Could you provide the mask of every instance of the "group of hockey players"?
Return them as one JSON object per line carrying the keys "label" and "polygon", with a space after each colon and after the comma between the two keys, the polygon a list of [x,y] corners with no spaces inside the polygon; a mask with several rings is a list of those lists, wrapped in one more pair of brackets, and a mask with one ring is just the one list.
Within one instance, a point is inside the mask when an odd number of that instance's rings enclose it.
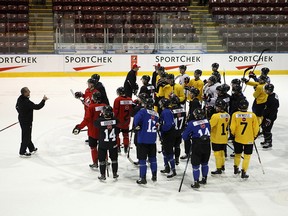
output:
{"label": "group of hockey players", "polygon": [[[157,153],[156,142],[158,137],[161,144],[161,150],[157,150],[163,154],[164,168],[159,171],[168,178],[172,178],[177,175],[177,166],[181,160],[191,159],[194,181],[191,187],[195,189],[199,188],[201,184],[206,184],[209,170],[208,164],[212,148],[215,157],[216,169],[211,172],[212,176],[221,175],[225,170],[225,160],[227,156],[227,146],[234,151],[230,156],[234,158],[234,174],[245,180],[249,177],[247,173],[252,152],[255,145],[255,139],[262,133],[265,141],[261,142],[263,149],[272,149],[272,135],[271,130],[277,115],[279,104],[278,97],[274,92],[274,86],[268,77],[269,69],[265,67],[261,69],[261,74],[258,78],[253,71],[249,72],[249,78],[233,79],[230,85],[226,84],[224,75],[223,77],[224,83],[221,82],[221,75],[218,70],[219,64],[215,62],[212,66],[212,73],[207,80],[201,81],[202,70],[195,70],[193,79],[186,72],[187,67],[183,64],[179,68],[180,75],[176,76],[165,72],[165,68],[159,64],[154,65],[155,69],[150,85],[150,75],[141,76],[142,85],[140,89],[137,84],[137,73],[140,67],[134,64],[127,75],[123,87],[117,87],[117,95],[112,107],[109,103],[104,86],[99,82],[100,76],[94,73],[88,80],[88,87],[84,93],[76,92],[75,97],[81,100],[84,105],[85,114],[83,121],[75,126],[72,133],[77,134],[87,125],[88,131],[88,139],[93,163],[89,166],[93,169],[99,169],[101,174],[98,178],[102,181],[106,180],[106,169],[109,165],[108,156],[111,160],[113,178],[118,179],[118,156],[123,146],[124,152],[133,164],[139,166],[139,178],[135,183],[140,184],[146,184],[147,162],[151,169],[153,182],[157,181]],[[243,93],[243,84],[254,86],[255,90],[253,95],[255,99],[252,107],[252,112],[248,111],[249,104]],[[131,141],[136,145],[137,161],[132,161],[130,157]],[[184,143],[184,154],[180,157],[182,139]],[[137,96],[137,100],[131,100],[133,95]],[[243,159],[241,170],[240,168],[241,158]],[[132,140],[132,134],[134,134],[134,140]],[[231,90],[231,95],[227,92]]]}

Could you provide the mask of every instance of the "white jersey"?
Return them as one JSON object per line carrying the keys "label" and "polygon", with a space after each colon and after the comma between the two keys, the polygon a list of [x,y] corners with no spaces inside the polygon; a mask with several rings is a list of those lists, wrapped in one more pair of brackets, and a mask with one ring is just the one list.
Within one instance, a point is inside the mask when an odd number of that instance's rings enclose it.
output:
{"label": "white jersey", "polygon": [[214,84],[210,86],[208,86],[208,84],[205,85],[203,90],[203,94],[205,98],[206,97],[210,98],[210,102],[206,101],[206,105],[209,106],[213,106],[214,108],[215,102],[218,96],[216,88],[221,85],[221,84],[217,82],[217,83]]}
{"label": "white jersey", "polygon": [[183,86],[184,84],[184,80],[187,76],[189,79],[189,75],[187,74],[182,74],[184,75],[181,74],[179,75],[175,78],[175,81],[178,77],[179,80],[179,84]]}

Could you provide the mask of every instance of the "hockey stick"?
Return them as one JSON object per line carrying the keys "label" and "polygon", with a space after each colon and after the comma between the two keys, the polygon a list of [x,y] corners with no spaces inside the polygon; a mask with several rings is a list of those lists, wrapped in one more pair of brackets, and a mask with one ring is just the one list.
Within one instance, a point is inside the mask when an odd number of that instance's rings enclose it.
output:
{"label": "hockey stick", "polygon": [[261,162],[260,156],[258,150],[255,143],[255,140],[253,144],[254,146],[258,157],[259,163],[260,163],[263,174],[265,174],[262,163]]}
{"label": "hockey stick", "polygon": [[224,84],[226,84],[226,72],[224,68],[223,69],[223,74]]}
{"label": "hockey stick", "polygon": [[73,97],[81,101],[82,103],[83,104],[84,104],[84,100],[79,99],[81,98],[76,98],[75,95],[74,91],[71,89],[70,90],[70,91],[73,96]]}
{"label": "hockey stick", "polygon": [[[159,137],[161,146],[163,145],[163,140],[159,130],[157,130],[157,133]],[[160,153],[158,154],[162,153],[162,150],[157,152]]]}
{"label": "hockey stick", "polygon": [[[254,67],[251,66],[247,68],[244,70],[244,71],[242,79],[246,78],[245,77],[245,75],[247,71],[252,69]],[[243,87],[243,83],[242,81],[241,87]]]}
{"label": "hockey stick", "polygon": [[185,170],[184,170],[180,185],[178,191],[179,192],[180,192],[183,184],[184,178],[186,174],[187,169],[191,155],[192,147],[192,142],[189,150],[189,153],[185,167]]}
{"label": "hockey stick", "polygon": [[[253,75],[256,68],[257,67],[260,60],[264,52],[271,50],[268,48],[264,49],[263,49],[260,55],[259,56],[259,57],[252,71],[252,73]],[[246,85],[243,91],[243,93],[246,89],[247,85]],[[250,78],[249,79],[250,81]]]}
{"label": "hockey stick", "polygon": [[135,165],[135,163],[130,157],[131,142],[132,138],[133,130],[132,129],[128,131],[131,131],[130,134],[129,142],[127,154],[127,158],[129,161],[130,163],[131,161],[131,164]]}
{"label": "hockey stick", "polygon": [[[234,148],[232,147],[227,143],[227,145],[234,153]],[[241,158],[244,159],[244,158],[241,154]]]}
{"label": "hockey stick", "polygon": [[1,132],[17,124],[18,123],[20,122],[16,122],[0,130],[0,132]]}

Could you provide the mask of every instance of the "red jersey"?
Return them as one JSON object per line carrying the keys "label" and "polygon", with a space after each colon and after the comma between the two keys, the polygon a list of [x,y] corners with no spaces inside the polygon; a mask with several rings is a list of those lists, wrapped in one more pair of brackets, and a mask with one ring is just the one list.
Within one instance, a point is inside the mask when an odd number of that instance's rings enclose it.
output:
{"label": "red jersey", "polygon": [[96,89],[92,89],[92,90],[89,88],[88,87],[85,91],[83,98],[84,98],[83,101],[85,112],[86,110],[92,102],[92,96],[94,92],[98,92],[98,90]]}
{"label": "red jersey", "polygon": [[118,96],[114,101],[113,111],[115,116],[118,120],[119,122],[117,126],[118,128],[123,129],[127,129],[129,128],[131,115],[132,109],[132,100],[130,97],[122,96]]}
{"label": "red jersey", "polygon": [[94,121],[96,121],[99,117],[102,111],[104,106],[106,106],[106,104],[100,103],[102,104],[92,103],[91,103],[87,109],[86,109],[84,118],[82,122],[78,125],[79,129],[83,129],[86,125],[88,128],[88,136],[93,137],[91,138],[98,139],[99,137],[99,129],[94,126]]}

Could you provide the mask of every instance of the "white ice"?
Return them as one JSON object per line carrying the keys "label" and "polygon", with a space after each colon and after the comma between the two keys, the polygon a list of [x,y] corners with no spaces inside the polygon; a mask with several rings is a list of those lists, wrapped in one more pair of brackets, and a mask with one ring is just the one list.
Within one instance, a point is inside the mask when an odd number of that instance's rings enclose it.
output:
{"label": "white ice", "polygon": [[[158,183],[152,183],[149,167],[147,176],[148,182],[146,186],[140,186],[135,183],[138,178],[138,170],[129,162],[124,154],[119,155],[119,180],[115,182],[111,176],[103,183],[98,181],[99,171],[91,171],[87,165],[91,163],[90,148],[83,142],[88,136],[83,132],[76,136],[71,133],[74,126],[82,121],[83,115],[83,108],[80,102],[71,95],[70,89],[85,91],[87,78],[0,78],[0,129],[18,121],[15,106],[21,88],[25,86],[29,87],[31,91],[31,100],[38,104],[45,93],[49,98],[44,108],[38,111],[34,111],[33,134],[33,142],[39,150],[37,154],[28,159],[19,158],[18,154],[21,136],[19,123],[0,133],[0,216],[53,216],[105,215],[131,215],[146,216],[159,214],[167,216],[184,215],[203,215],[264,216],[268,215],[283,216],[288,215],[288,153],[287,142],[288,138],[287,99],[287,86],[288,76],[274,76],[270,77],[280,100],[280,107],[277,120],[273,129],[273,149],[265,152],[259,145],[263,138],[258,138],[256,142],[265,172],[263,175],[255,150],[252,156],[248,172],[250,178],[246,181],[242,181],[233,175],[233,159],[226,160],[226,172],[220,177],[208,177],[208,184],[197,191],[191,189],[192,177],[192,170],[190,162],[181,192],[178,190],[186,162],[182,160],[177,169],[177,176],[171,180],[158,173]],[[116,97],[116,88],[123,84],[124,77],[100,77],[106,87],[111,105]],[[253,88],[248,86],[245,93],[252,105],[253,100],[252,96]],[[158,170],[163,168],[162,154],[158,154]],[[211,170],[215,169],[214,157],[212,152],[209,164]],[[131,151],[131,157],[135,160],[135,147]],[[227,84],[234,77],[226,76]],[[141,87],[140,76],[137,81]]]}

